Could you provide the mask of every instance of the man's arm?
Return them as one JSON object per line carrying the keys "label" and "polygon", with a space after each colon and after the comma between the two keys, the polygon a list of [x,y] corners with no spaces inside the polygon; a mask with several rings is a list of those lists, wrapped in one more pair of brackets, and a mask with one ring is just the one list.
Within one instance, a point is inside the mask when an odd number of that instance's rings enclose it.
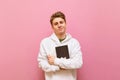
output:
{"label": "man's arm", "polygon": [[43,71],[47,72],[51,72],[54,71],[52,72],[59,70],[59,67],[55,65],[49,64],[46,52],[45,51],[42,44],[40,46],[40,50],[38,55],[38,59],[39,67],[42,68]]}
{"label": "man's arm", "polygon": [[54,63],[54,64],[59,66],[60,68],[69,69],[76,69],[81,67],[83,63],[82,58],[82,53],[80,49],[80,46],[78,42],[74,42],[76,43],[74,44],[71,57],[69,59],[61,58],[55,58]]}

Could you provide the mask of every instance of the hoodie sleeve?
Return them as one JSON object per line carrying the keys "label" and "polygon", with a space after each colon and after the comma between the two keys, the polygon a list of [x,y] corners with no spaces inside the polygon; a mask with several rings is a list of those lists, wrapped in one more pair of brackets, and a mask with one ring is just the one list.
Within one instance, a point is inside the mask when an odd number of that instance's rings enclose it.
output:
{"label": "hoodie sleeve", "polygon": [[40,46],[40,50],[38,55],[38,59],[36,60],[38,60],[38,64],[40,68],[42,68],[43,71],[48,72],[53,72],[59,70],[59,67],[54,65],[50,65],[48,62],[45,49],[44,48],[42,44]]}
{"label": "hoodie sleeve", "polygon": [[56,58],[54,64],[57,65],[62,68],[67,69],[76,69],[81,67],[83,63],[82,58],[82,53],[80,49],[80,46],[78,41],[75,41],[74,45],[72,47],[72,51],[71,55],[69,59],[61,58]]}

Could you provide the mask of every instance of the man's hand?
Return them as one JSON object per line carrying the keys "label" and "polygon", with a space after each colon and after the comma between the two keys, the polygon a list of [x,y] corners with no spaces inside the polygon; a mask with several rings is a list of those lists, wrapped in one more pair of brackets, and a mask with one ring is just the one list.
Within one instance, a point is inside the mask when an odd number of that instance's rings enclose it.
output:
{"label": "man's hand", "polygon": [[47,57],[49,64],[54,65],[55,56],[49,55]]}

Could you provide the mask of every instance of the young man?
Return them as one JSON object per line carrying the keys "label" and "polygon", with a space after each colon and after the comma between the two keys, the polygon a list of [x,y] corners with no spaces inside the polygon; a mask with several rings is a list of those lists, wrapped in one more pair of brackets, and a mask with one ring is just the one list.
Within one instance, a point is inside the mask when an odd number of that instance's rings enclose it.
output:
{"label": "young man", "polygon": [[[40,44],[40,50],[38,56],[39,67],[42,68],[42,69],[45,73],[45,80],[77,80],[77,78],[76,69],[81,68],[81,67],[83,63],[82,59],[82,55],[81,48],[78,41],[70,35],[71,34],[66,33],[66,21],[65,16],[62,12],[58,11],[53,14],[52,15],[50,20],[53,31],[54,31],[52,35],[42,40]],[[66,58],[64,57],[59,58],[55,55],[57,55],[56,51],[56,47],[61,46],[63,46],[66,45],[68,46],[69,56],[69,58]]]}

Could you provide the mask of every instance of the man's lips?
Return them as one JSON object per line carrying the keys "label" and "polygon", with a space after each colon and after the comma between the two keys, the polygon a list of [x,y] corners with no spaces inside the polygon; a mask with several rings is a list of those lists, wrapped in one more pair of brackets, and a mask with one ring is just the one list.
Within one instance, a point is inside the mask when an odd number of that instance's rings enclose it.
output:
{"label": "man's lips", "polygon": [[57,29],[60,30],[60,31],[64,29],[62,28]]}

